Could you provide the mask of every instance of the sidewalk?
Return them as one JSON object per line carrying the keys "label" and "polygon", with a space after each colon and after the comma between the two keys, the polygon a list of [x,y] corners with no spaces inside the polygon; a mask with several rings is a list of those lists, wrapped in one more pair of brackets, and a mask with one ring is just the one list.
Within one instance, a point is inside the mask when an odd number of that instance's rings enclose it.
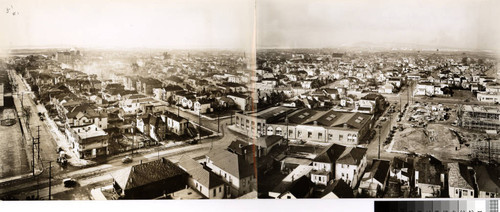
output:
{"label": "sidewalk", "polygon": [[59,147],[61,147],[66,154],[70,156],[69,160],[68,158],[68,162],[71,166],[80,167],[89,165],[93,162],[88,160],[80,159],[72,150],[71,152],[69,144],[66,138],[59,130],[57,126],[53,120],[48,116],[47,111],[45,107],[41,105],[37,105],[37,108],[38,106],[40,113],[42,110],[44,114],[46,119],[46,123],[50,129],[51,134],[54,139]]}
{"label": "sidewalk", "polygon": [[[0,185],[6,183],[20,180],[32,178],[33,177],[33,173],[31,171],[30,173],[14,176],[0,179]],[[35,169],[35,176],[41,175],[40,174],[44,171],[40,169],[39,169]]]}

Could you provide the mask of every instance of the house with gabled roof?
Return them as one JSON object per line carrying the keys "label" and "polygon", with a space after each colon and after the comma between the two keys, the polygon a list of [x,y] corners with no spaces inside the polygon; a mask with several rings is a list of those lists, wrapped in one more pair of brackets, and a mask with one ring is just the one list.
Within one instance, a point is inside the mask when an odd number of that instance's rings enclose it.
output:
{"label": "house with gabled roof", "polygon": [[244,157],[226,150],[222,149],[214,149],[206,155],[206,166],[211,169],[211,171],[221,177],[230,186],[229,193],[234,197],[240,196],[250,192],[256,188],[255,183],[255,178],[254,167],[247,162]]}
{"label": "house with gabled roof", "polygon": [[361,177],[364,172],[367,165],[367,160],[366,155],[367,149],[358,147],[347,147],[342,154],[341,154],[336,162],[335,169],[335,179],[337,180],[341,179],[351,186],[351,188],[355,188]]}
{"label": "house with gabled roof", "polygon": [[400,181],[403,185],[409,185],[410,181],[413,179],[414,175],[413,163],[413,159],[407,157],[403,159],[398,157],[394,157],[392,162],[391,165],[390,173],[390,177],[393,177]]}
{"label": "house with gabled roof", "polygon": [[476,194],[475,181],[474,174],[474,170],[466,165],[461,163],[456,162],[447,164],[448,172],[448,190],[450,198],[474,198]]}
{"label": "house with gabled roof", "polygon": [[204,196],[209,199],[221,199],[226,197],[226,184],[221,177],[212,172],[203,165],[199,163],[190,157],[185,155],[180,158],[178,165],[189,174],[188,185],[195,190],[199,192]]}
{"label": "house with gabled roof", "polygon": [[326,186],[326,185],[330,184],[331,180],[335,179],[335,165],[337,160],[344,151],[346,147],[341,145],[336,144],[332,144],[331,146],[327,148],[322,152],[317,155],[313,160],[313,170],[311,173],[311,181],[317,185],[322,185]]}
{"label": "house with gabled roof", "polygon": [[71,107],[67,107],[67,111],[66,115],[67,121],[70,127],[86,126],[87,125],[94,124],[102,129],[107,129],[108,125],[108,118],[107,113],[103,111],[99,111],[95,106],[88,104],[81,104],[76,106]]}
{"label": "house with gabled roof", "polygon": [[371,169],[369,171],[365,172],[362,178],[358,189],[359,193],[364,194],[368,196],[373,198],[382,196],[387,184],[389,177],[390,161],[386,160],[380,160],[374,159],[372,165]]}
{"label": "house with gabled roof", "polygon": [[121,199],[153,199],[185,188],[187,184],[188,173],[169,160],[162,157],[161,159],[150,162],[138,164],[121,169],[111,174],[113,178],[113,187]]}
{"label": "house with gabled roof", "polygon": [[492,164],[480,164],[474,166],[475,175],[477,187],[478,198],[498,198],[500,195],[500,167]]}
{"label": "house with gabled roof", "polygon": [[345,182],[342,180],[337,180],[331,184],[328,185],[320,195],[319,198],[324,199],[329,199],[348,198],[354,198],[354,192],[352,188]]}
{"label": "house with gabled roof", "polygon": [[276,199],[292,199],[307,198],[312,196],[314,185],[308,177],[304,175],[296,180],[291,182],[282,181],[279,185],[274,188],[269,192],[269,196]]}
{"label": "house with gabled roof", "polygon": [[434,197],[441,197],[442,192],[445,180],[445,167],[441,161],[433,156],[429,155],[425,155],[414,159],[415,179],[415,186],[421,198]]}

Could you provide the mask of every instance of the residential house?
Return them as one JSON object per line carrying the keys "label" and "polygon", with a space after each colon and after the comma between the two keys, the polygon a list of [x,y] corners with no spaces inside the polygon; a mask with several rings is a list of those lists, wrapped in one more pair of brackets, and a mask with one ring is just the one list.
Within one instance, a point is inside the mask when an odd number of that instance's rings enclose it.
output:
{"label": "residential house", "polygon": [[485,164],[476,165],[473,167],[476,175],[475,175],[477,187],[477,198],[500,198],[500,181],[497,179],[500,179],[500,169],[498,166]]}
{"label": "residential house", "polygon": [[402,159],[398,157],[394,157],[392,162],[391,165],[390,173],[390,177],[394,177],[398,180],[404,185],[409,185],[410,182],[413,178],[414,174],[413,163],[413,159],[406,157]]}
{"label": "residential house", "polygon": [[113,186],[117,194],[119,194],[121,199],[152,199],[160,197],[182,189],[186,187],[188,178],[188,173],[169,160],[162,157],[161,159],[145,163],[141,163],[124,168],[111,174],[113,178]]}
{"label": "residential house", "polygon": [[255,177],[254,173],[253,168],[243,157],[239,155],[223,149],[215,149],[206,154],[206,166],[210,168],[212,172],[223,178],[224,182],[228,183],[230,186],[229,192],[232,197],[237,197],[250,192],[255,189]]}
{"label": "residential house", "polygon": [[352,188],[345,182],[342,180],[336,180],[336,181],[326,187],[320,196],[321,199],[330,199],[349,198],[354,198],[354,192]]}
{"label": "residential house", "polygon": [[331,181],[335,179],[335,165],[337,160],[347,147],[340,145],[336,144],[332,144],[322,152],[317,155],[313,160],[312,167],[313,165],[313,170],[311,173],[311,181],[317,185],[323,185],[325,186],[331,183]]}
{"label": "residential house", "polygon": [[186,171],[189,175],[188,181],[188,185],[195,190],[199,192],[204,196],[209,199],[222,199],[226,197],[226,185],[220,176],[215,174],[209,170],[207,168],[190,157],[185,155],[183,155],[179,160],[178,166]]}
{"label": "residential house", "polygon": [[415,178],[415,186],[417,189],[418,193],[422,198],[433,197],[441,197],[441,193],[444,185],[444,180],[445,168],[441,161],[434,157],[429,155],[424,155],[426,156],[419,157],[414,160]]}
{"label": "residential house", "polygon": [[94,158],[100,156],[106,155],[109,153],[108,146],[108,134],[94,124],[78,127],[73,127],[65,130],[67,139],[70,144],[70,149],[81,159]]}
{"label": "residential house", "polygon": [[186,134],[188,130],[188,126],[189,122],[188,120],[176,114],[171,113],[167,112],[168,113],[164,114],[166,119],[167,125],[167,129],[168,131],[180,136]]}
{"label": "residential house", "polygon": [[386,160],[380,160],[374,159],[370,171],[365,172],[361,180],[359,187],[359,193],[366,195],[373,198],[382,196],[386,188],[389,177],[390,165],[390,161]]}
{"label": "residential house", "polygon": [[94,106],[87,104],[82,104],[76,106],[67,108],[66,119],[67,117],[66,123],[68,123],[70,127],[74,127],[85,126],[93,124],[102,129],[108,129],[108,117],[106,111],[100,111]]}
{"label": "residential house", "polygon": [[247,107],[247,106],[250,102],[249,101],[249,97],[245,95],[236,93],[231,94],[227,95],[227,97],[232,99],[236,105],[237,105],[238,109],[245,111]]}
{"label": "residential house", "polygon": [[292,199],[307,198],[312,196],[314,185],[311,181],[307,176],[303,176],[298,179],[292,182],[282,182],[277,186],[269,192],[269,196],[276,199]]}
{"label": "residential house", "polygon": [[474,170],[470,167],[461,163],[456,162],[447,164],[448,170],[448,190],[450,198],[474,198],[476,194],[474,186],[475,188]]}
{"label": "residential house", "polygon": [[216,102],[212,99],[199,99],[194,102],[193,109],[196,112],[202,113],[203,114],[209,112],[210,112],[213,110],[212,105]]}
{"label": "residential house", "polygon": [[335,171],[335,179],[337,180],[341,179],[345,181],[349,185],[353,188],[355,187],[363,174],[367,165],[366,153],[367,149],[358,147],[347,147],[344,151],[339,157],[336,162]]}

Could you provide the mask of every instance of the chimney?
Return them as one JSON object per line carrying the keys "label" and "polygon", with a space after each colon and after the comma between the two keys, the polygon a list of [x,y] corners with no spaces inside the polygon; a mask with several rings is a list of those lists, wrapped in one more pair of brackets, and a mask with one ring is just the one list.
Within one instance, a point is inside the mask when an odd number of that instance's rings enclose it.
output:
{"label": "chimney", "polygon": [[317,120],[313,121],[313,123],[316,127],[317,124],[317,121],[315,121]]}

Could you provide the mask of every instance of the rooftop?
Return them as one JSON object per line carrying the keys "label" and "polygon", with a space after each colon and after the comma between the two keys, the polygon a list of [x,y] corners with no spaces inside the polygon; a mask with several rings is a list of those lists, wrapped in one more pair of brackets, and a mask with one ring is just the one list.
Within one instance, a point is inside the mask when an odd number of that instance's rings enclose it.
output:
{"label": "rooftop", "polygon": [[152,183],[160,181],[173,177],[186,174],[187,173],[169,160],[161,157],[161,159],[150,162],[138,164],[119,170],[111,174],[115,181],[122,189],[126,190],[138,187]]}
{"label": "rooftop", "polygon": [[72,128],[80,138],[81,139],[86,139],[96,137],[105,136],[108,134],[100,128],[93,124],[90,125],[82,127],[76,127]]}

